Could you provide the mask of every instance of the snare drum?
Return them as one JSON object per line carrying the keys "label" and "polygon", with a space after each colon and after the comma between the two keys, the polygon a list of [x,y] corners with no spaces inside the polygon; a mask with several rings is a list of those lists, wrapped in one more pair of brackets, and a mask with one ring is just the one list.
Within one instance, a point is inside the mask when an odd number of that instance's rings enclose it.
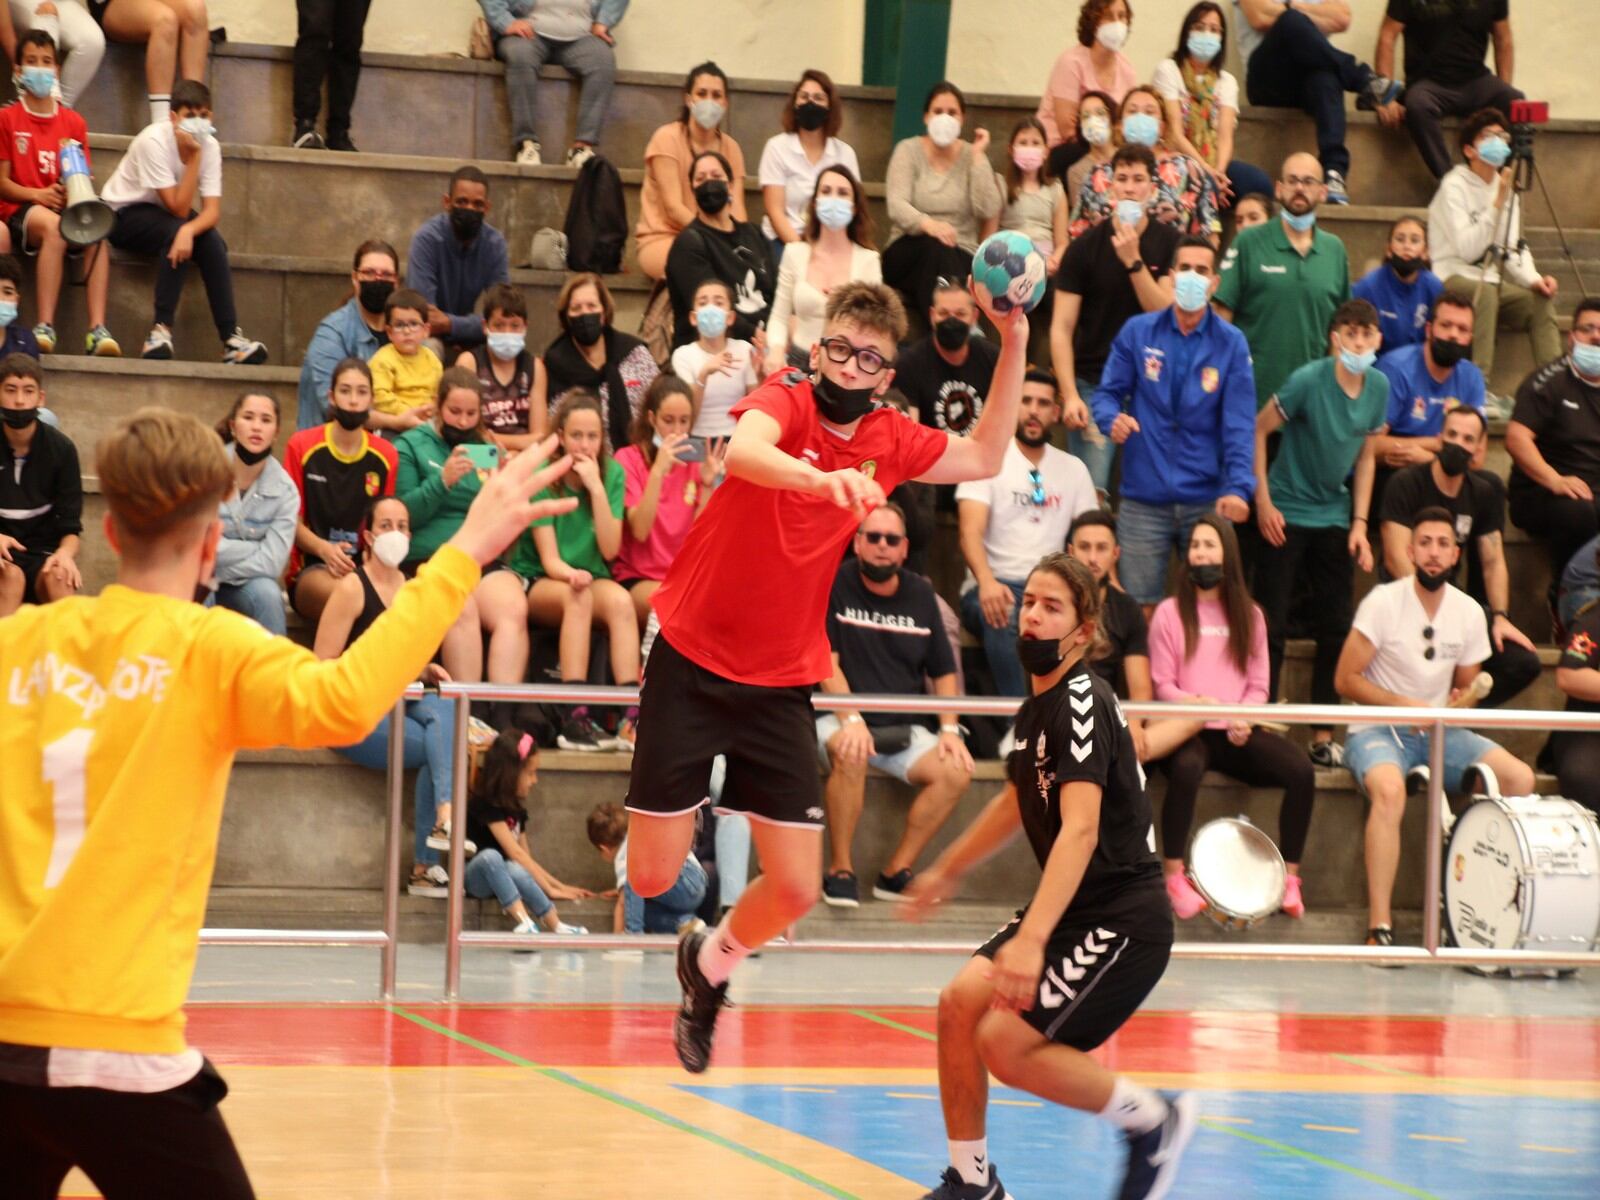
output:
{"label": "snare drum", "polygon": [[1600,939],[1600,827],[1594,814],[1572,801],[1557,797],[1528,796],[1481,800],[1467,808],[1455,821],[1447,848],[1444,885],[1445,915],[1455,945],[1466,948],[1592,950]]}
{"label": "snare drum", "polygon": [[1284,896],[1287,872],[1281,853],[1269,837],[1243,816],[1213,820],[1198,829],[1190,847],[1190,879],[1207,903],[1206,914],[1226,929],[1243,930],[1279,910]]}

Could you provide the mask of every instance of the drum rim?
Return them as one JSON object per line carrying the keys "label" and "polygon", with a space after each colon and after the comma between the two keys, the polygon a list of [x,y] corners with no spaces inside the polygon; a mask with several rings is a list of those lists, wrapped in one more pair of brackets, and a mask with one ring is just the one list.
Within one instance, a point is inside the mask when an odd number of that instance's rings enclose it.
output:
{"label": "drum rim", "polygon": [[[1209,910],[1219,915],[1225,928],[1240,920],[1247,927],[1277,912],[1281,906],[1288,873],[1281,851],[1270,836],[1246,817],[1242,815],[1230,817],[1216,817],[1197,828],[1190,839],[1188,875],[1197,890],[1206,901]],[[1194,850],[1205,833],[1219,826],[1231,827],[1237,832],[1256,839],[1270,849],[1277,866],[1281,883],[1276,900],[1267,907],[1249,912],[1241,912],[1223,905],[1206,885],[1196,868]]]}

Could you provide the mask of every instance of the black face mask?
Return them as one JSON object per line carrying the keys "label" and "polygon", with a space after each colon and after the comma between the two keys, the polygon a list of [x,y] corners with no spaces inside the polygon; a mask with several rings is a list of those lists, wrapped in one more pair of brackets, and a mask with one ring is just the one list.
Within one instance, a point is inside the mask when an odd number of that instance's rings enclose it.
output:
{"label": "black face mask", "polygon": [[698,207],[707,215],[714,216],[720,213],[729,204],[730,198],[729,186],[727,182],[713,179],[705,181],[695,186],[693,191]]}
{"label": "black face mask", "polygon": [[847,425],[863,416],[873,408],[875,385],[852,389],[843,388],[819,372],[813,380],[813,394],[819,411],[825,419],[836,425]]}
{"label": "black face mask", "polygon": [[858,559],[858,565],[863,576],[871,582],[880,584],[885,583],[897,576],[900,568],[894,564],[882,564],[870,563]]}
{"label": "black face mask", "polygon": [[1458,477],[1465,473],[1470,463],[1471,455],[1464,447],[1454,443],[1442,443],[1437,455],[1440,468],[1449,477]]}
{"label": "black face mask", "polygon": [[17,430],[25,430],[34,424],[37,419],[37,409],[0,409],[0,418],[7,427]]}
{"label": "black face mask", "polygon": [[468,242],[474,239],[480,231],[484,222],[484,213],[461,207],[450,208],[449,219],[455,236],[462,242]]}
{"label": "black face mask", "polygon": [[1421,586],[1428,592],[1434,592],[1440,589],[1449,579],[1454,574],[1453,570],[1447,570],[1436,573],[1427,572],[1418,567],[1416,577]]}
{"label": "black face mask", "polygon": [[602,314],[594,313],[587,313],[568,318],[568,330],[575,341],[582,346],[591,346],[599,340],[603,332],[603,323]]}
{"label": "black face mask", "polygon": [[383,312],[385,303],[395,289],[394,281],[360,281],[358,288],[358,302],[365,311],[375,315]]}
{"label": "black face mask", "polygon": [[1060,639],[1041,639],[1019,636],[1016,643],[1018,657],[1021,665],[1028,674],[1034,676],[1045,676],[1059,668],[1066,655],[1060,650],[1060,643],[1075,632],[1081,626],[1081,622]]}
{"label": "black face mask", "polygon": [[971,335],[971,328],[968,323],[957,318],[951,317],[940,321],[934,325],[933,332],[939,346],[948,351],[955,351],[967,344]]}
{"label": "black face mask", "polygon": [[361,429],[367,425],[369,414],[368,410],[354,411],[335,406],[330,409],[333,420],[343,429],[347,431],[353,431]]}
{"label": "black face mask", "polygon": [[801,130],[812,131],[823,128],[828,118],[829,109],[825,106],[812,102],[808,102],[798,105],[795,109],[795,118],[796,124]]}
{"label": "black face mask", "polygon": [[262,461],[271,454],[272,448],[270,444],[261,450],[257,451],[250,450],[236,440],[233,445],[236,458],[243,464],[247,466],[254,466]]}
{"label": "black face mask", "polygon": [[1208,564],[1198,565],[1190,564],[1189,569],[1189,575],[1196,588],[1202,590],[1208,590],[1218,587],[1222,581],[1223,573],[1222,565],[1216,564]]}
{"label": "black face mask", "polygon": [[476,429],[464,429],[448,424],[443,424],[440,431],[442,438],[446,444],[452,448],[478,440]]}
{"label": "black face mask", "polygon": [[1472,344],[1441,340],[1437,337],[1432,337],[1429,343],[1430,351],[1434,362],[1442,368],[1450,368],[1464,360],[1470,360],[1472,352]]}
{"label": "black face mask", "polygon": [[1388,256],[1387,262],[1395,273],[1402,278],[1408,278],[1418,272],[1424,264],[1424,260],[1419,257],[1409,257],[1392,254]]}

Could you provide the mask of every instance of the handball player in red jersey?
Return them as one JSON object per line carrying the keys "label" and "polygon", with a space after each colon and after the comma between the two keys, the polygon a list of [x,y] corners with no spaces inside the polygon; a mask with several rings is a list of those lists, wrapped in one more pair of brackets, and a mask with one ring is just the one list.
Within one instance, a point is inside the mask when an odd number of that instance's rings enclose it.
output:
{"label": "handball player in red jersey", "polygon": [[687,933],[677,951],[683,1002],[674,1026],[677,1053],[686,1070],[702,1073],[709,1064],[715,1025],[733,967],[812,908],[820,889],[823,815],[810,693],[833,669],[824,623],[827,600],[844,548],[867,511],[908,478],[944,484],[995,476],[1016,427],[1029,327],[1022,313],[988,314],[1001,333],[1002,350],[979,421],[965,438],[924,427],[878,401],[893,379],[896,349],[907,333],[904,309],[896,293],[881,284],[850,283],[830,292],[823,335],[811,351],[811,372],[777,372],[732,409],[738,421],[726,455],[727,478],[694,526],[653,600],[661,630],[645,671],[630,789],[629,883],[646,898],[673,885],[693,844],[696,811],[706,800],[713,758],[726,755],[727,775],[720,807],[749,816],[763,872],[714,931]]}

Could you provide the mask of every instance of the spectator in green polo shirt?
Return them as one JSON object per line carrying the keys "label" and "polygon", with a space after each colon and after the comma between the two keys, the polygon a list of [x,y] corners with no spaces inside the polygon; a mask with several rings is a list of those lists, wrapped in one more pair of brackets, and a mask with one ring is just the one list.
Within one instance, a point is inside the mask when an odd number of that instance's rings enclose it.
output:
{"label": "spectator in green polo shirt", "polygon": [[1328,195],[1321,166],[1313,154],[1295,153],[1286,160],[1275,188],[1280,207],[1279,218],[1239,233],[1224,259],[1214,300],[1217,311],[1243,331],[1251,351],[1259,411],[1298,367],[1325,355],[1329,325],[1336,309],[1351,296],[1346,248],[1337,236],[1316,229],[1316,213]]}
{"label": "spectator in green polo shirt", "polygon": [[[1256,427],[1256,497],[1255,596],[1267,620],[1271,695],[1278,694],[1286,632],[1296,596],[1302,594],[1312,602],[1301,616],[1312,629],[1316,644],[1311,695],[1314,704],[1338,704],[1334,670],[1352,619],[1352,559],[1369,572],[1374,562],[1368,536],[1377,437],[1384,429],[1390,381],[1373,367],[1381,338],[1377,310],[1366,300],[1348,300],[1337,308],[1327,332],[1330,353],[1295,370],[1260,411]],[[1329,727],[1316,727],[1309,755],[1317,766],[1335,767],[1343,761]],[[1268,469],[1267,438],[1281,430],[1281,443]],[[1345,486],[1354,468],[1353,488]]]}
{"label": "spectator in green polo shirt", "polygon": [[[559,667],[562,683],[585,683],[589,676],[591,629],[600,624],[607,630],[612,678],[618,686],[635,687],[640,679],[640,638],[635,608],[627,590],[612,579],[610,563],[621,550],[625,499],[625,471],[607,451],[602,409],[598,396],[581,389],[568,390],[555,413],[553,427],[560,440],[562,453],[573,457],[572,472],[550,488],[551,497],[576,493],[578,507],[557,517],[539,520],[514,543],[508,560],[511,569],[528,581],[528,615],[532,624],[559,629]],[[605,749],[632,750],[636,706],[627,709],[614,737],[604,736],[584,706],[576,706],[562,724],[557,741],[561,749],[592,752]]]}

